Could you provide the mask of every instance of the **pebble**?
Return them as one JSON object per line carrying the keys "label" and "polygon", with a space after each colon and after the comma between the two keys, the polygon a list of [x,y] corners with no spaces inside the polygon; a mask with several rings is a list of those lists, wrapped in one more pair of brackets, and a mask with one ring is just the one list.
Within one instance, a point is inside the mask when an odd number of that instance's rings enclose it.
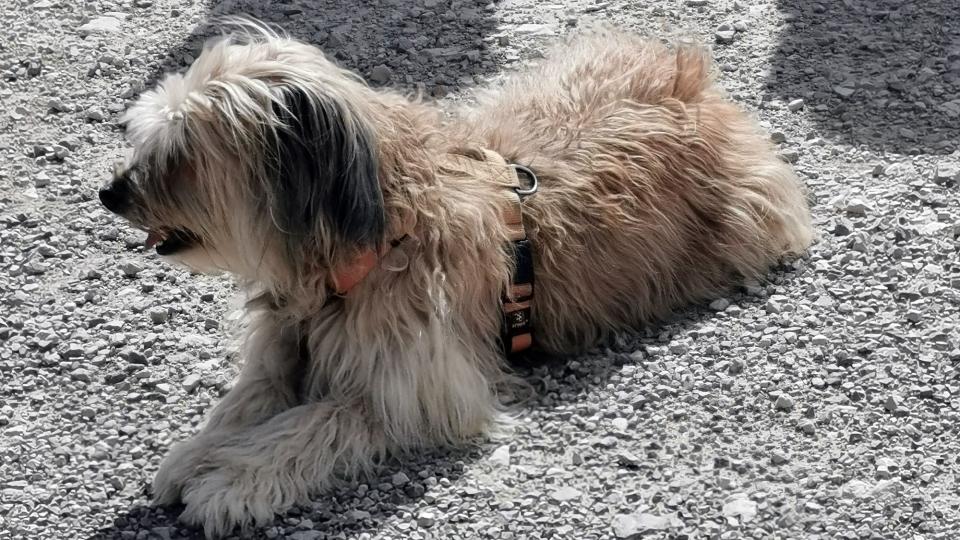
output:
{"label": "pebble", "polygon": [[845,210],[848,214],[860,216],[866,215],[871,209],[870,205],[860,198],[853,198],[846,204]]}
{"label": "pebble", "polygon": [[373,68],[370,75],[370,80],[375,83],[381,85],[387,84],[391,80],[393,75],[392,70],[387,66],[382,64]]}
{"label": "pebble", "polygon": [[803,109],[805,103],[803,99],[794,99],[788,103],[788,109],[792,112],[796,112]]}
{"label": "pebble", "polygon": [[393,486],[397,487],[401,487],[405,485],[410,481],[408,476],[403,472],[398,472],[391,476],[391,482]]}
{"label": "pebble", "polygon": [[838,95],[843,98],[848,98],[852,96],[856,91],[856,89],[851,87],[838,85],[833,87],[833,91]]}
{"label": "pebble", "polygon": [[715,41],[719,44],[729,44],[733,42],[735,38],[736,34],[736,30],[731,27],[726,27],[728,28],[719,29],[714,33]]}
{"label": "pebble", "polygon": [[960,183],[960,162],[939,162],[936,166],[935,172],[933,178],[934,183],[942,185],[951,185]]}
{"label": "pebble", "polygon": [[792,411],[795,406],[795,402],[793,398],[787,394],[781,393],[777,398],[775,402],[775,409],[783,411]]}
{"label": "pebble", "polygon": [[893,395],[889,395],[884,402],[884,409],[889,412],[896,413],[900,409],[901,405],[901,399],[897,396]]}
{"label": "pebble", "polygon": [[714,311],[724,311],[729,307],[731,303],[728,299],[724,298],[719,298],[714,300],[709,304],[709,308]]}
{"label": "pebble", "polygon": [[165,308],[153,308],[149,310],[148,315],[151,321],[155,324],[159,324],[163,323],[167,321],[169,317],[169,310]]}
{"label": "pebble", "polygon": [[781,159],[786,162],[792,164],[798,162],[800,155],[797,149],[790,148],[786,148],[781,150],[778,154]]}
{"label": "pebble", "polygon": [[666,530],[674,527],[674,520],[667,516],[658,515],[644,512],[637,514],[618,514],[614,516],[611,523],[611,527],[615,538],[622,539],[630,539],[637,538],[649,532]]}
{"label": "pebble", "polygon": [[124,275],[131,278],[136,277],[144,268],[142,265],[134,262],[128,261],[121,266],[121,270]]}
{"label": "pebble", "polygon": [[85,37],[94,34],[110,34],[119,33],[122,28],[122,22],[117,18],[110,16],[102,16],[93,19],[77,28],[80,36]]}
{"label": "pebble", "polygon": [[86,119],[93,122],[103,122],[106,118],[103,112],[98,109],[88,109],[85,114]]}
{"label": "pebble", "polygon": [[509,445],[502,445],[493,451],[488,460],[491,464],[503,467],[506,467],[510,465],[511,457],[510,449]]}
{"label": "pebble", "polygon": [[734,494],[722,507],[722,514],[727,517],[738,518],[741,523],[747,523],[751,521],[756,517],[758,510],[758,506],[756,502],[751,500],[744,494]]}
{"label": "pebble", "polygon": [[434,513],[427,511],[420,511],[417,516],[417,525],[422,528],[429,528],[434,526],[436,522],[436,517]]}
{"label": "pebble", "polygon": [[556,502],[565,502],[580,498],[582,494],[581,491],[569,486],[563,486],[550,493],[550,499]]}
{"label": "pebble", "polygon": [[790,462],[790,457],[784,453],[778,452],[773,452],[771,455],[771,463],[776,466],[783,465]]}
{"label": "pebble", "polygon": [[200,385],[201,379],[200,375],[194,374],[190,374],[184,378],[182,382],[182,386],[186,392],[191,393]]}

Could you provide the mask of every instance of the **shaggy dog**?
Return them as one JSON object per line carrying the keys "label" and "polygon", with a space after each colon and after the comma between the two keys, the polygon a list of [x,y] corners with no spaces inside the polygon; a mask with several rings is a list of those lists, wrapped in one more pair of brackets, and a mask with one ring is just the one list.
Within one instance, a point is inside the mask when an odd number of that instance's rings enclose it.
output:
{"label": "shaggy dog", "polygon": [[131,108],[124,119],[135,153],[99,194],[104,205],[147,233],[146,247],[201,271],[228,271],[236,276],[249,295],[242,373],[196,436],[173,447],[155,479],[154,492],[159,503],[184,502],[183,521],[202,525],[210,537],[266,520],[339,478],[367,472],[387,455],[430,445],[459,443],[495,428],[501,416],[497,387],[508,378],[500,335],[516,262],[511,226],[504,219],[511,163],[528,166],[539,180],[539,191],[522,201],[522,227],[532,246],[536,293],[532,316],[536,348],[551,353],[579,351],[614,333],[653,321],[679,306],[707,298],[746,276],[758,276],[785,255],[803,252],[812,239],[806,199],[791,169],[780,161],[754,122],[711,84],[709,55],[700,47],[681,44],[669,46],[614,31],[579,37],[527,74],[520,74],[458,115],[446,117],[436,106],[366,86],[357,76],[336,66],[319,50],[252,24],[210,44],[184,75],[170,75]]}

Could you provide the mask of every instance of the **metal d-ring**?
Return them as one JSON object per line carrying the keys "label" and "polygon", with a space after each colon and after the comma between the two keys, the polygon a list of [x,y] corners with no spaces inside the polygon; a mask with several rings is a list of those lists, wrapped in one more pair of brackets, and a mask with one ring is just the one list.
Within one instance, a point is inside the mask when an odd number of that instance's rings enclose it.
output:
{"label": "metal d-ring", "polygon": [[531,186],[527,188],[519,187],[515,188],[515,192],[522,198],[529,196],[537,192],[539,185],[538,177],[536,175],[532,170],[525,166],[517,164],[511,164],[511,167],[518,171],[526,174],[531,179]]}

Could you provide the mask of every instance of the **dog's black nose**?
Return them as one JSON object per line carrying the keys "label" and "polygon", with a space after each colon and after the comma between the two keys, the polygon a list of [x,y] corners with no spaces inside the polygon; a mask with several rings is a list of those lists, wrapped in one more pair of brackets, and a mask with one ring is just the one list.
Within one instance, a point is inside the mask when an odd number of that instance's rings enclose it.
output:
{"label": "dog's black nose", "polygon": [[99,190],[99,198],[102,204],[110,211],[118,214],[122,214],[129,208],[131,201],[131,194],[130,181],[125,177],[120,177],[115,179],[107,186]]}

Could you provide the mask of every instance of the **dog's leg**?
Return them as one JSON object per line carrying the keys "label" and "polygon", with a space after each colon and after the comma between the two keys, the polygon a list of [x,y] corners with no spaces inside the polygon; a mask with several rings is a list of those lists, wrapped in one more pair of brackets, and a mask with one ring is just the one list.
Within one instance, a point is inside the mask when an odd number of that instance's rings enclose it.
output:
{"label": "dog's leg", "polygon": [[268,318],[264,317],[254,324],[245,346],[243,367],[235,385],[214,408],[200,432],[188,440],[175,444],[163,461],[153,483],[154,500],[161,505],[179,501],[184,482],[195,474],[208,449],[216,446],[244,428],[257,424],[296,405],[296,375],[298,368],[297,337],[292,329],[273,324]]}
{"label": "dog's leg", "polygon": [[275,514],[306,498],[310,492],[327,487],[335,471],[355,471],[369,468],[384,453],[386,442],[383,432],[373,428],[359,405],[348,405],[331,402],[321,402],[297,406],[275,416],[268,422],[239,432],[215,445],[204,448],[203,458],[183,487],[182,499],[186,507],[180,519],[186,523],[202,526],[208,537],[218,537],[229,533],[237,524],[242,527],[268,522]]}
{"label": "dog's leg", "polygon": [[[492,350],[485,353],[452,336],[439,324],[416,334],[424,338],[379,347],[371,340],[352,340],[345,350],[327,351],[336,361],[323,362],[320,350],[315,350],[313,363],[319,378],[311,379],[305,402],[282,412],[261,423],[232,433],[230,437],[204,449],[203,458],[183,487],[182,498],[186,506],[181,520],[203,526],[209,536],[229,533],[235,525],[261,524],[312,493],[329,487],[336,477],[357,475],[373,468],[388,452],[463,440],[488,430],[498,418],[498,405],[483,363],[496,357]],[[331,338],[330,343],[344,344],[343,340]],[[345,376],[345,372],[363,377]]]}

